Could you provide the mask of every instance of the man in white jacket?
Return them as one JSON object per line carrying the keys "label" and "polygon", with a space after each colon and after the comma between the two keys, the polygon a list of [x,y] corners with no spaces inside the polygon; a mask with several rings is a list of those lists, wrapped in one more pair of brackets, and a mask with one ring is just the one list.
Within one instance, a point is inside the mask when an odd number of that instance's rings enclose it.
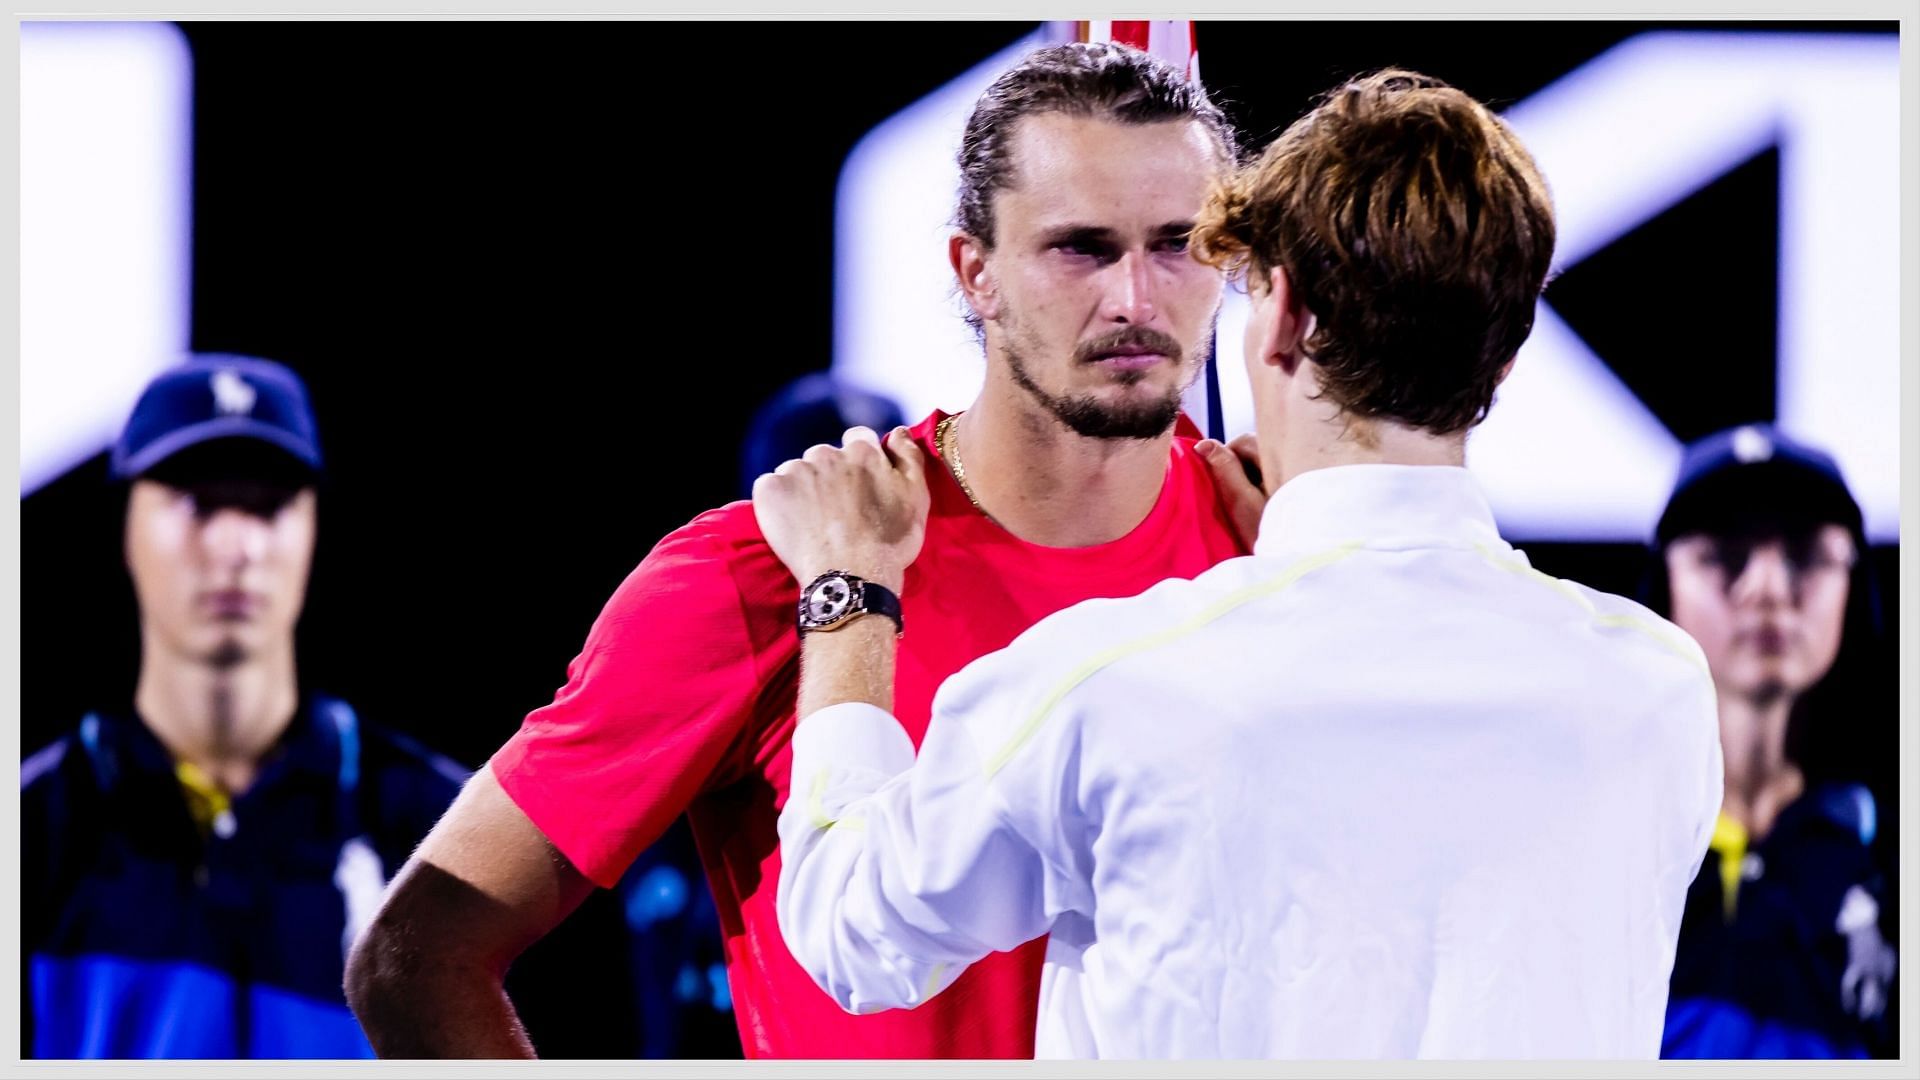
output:
{"label": "man in white jacket", "polygon": [[803,671],[791,798],[781,816],[780,925],[796,958],[846,1010],[918,1006],[980,957],[1050,933],[1036,1048],[1041,1057],[1655,1057],[1684,895],[1705,851],[1722,790],[1713,684],[1696,643],[1636,603],[1542,575],[1504,541],[1464,461],[1464,443],[1528,333],[1550,263],[1555,228],[1546,186],[1515,135],[1482,105],[1431,77],[1390,70],[1337,87],[1213,200],[1192,236],[1196,256],[1244,276],[1253,301],[1245,345],[1258,425],[1256,489],[1232,449],[1205,443],[1218,477],[1239,492],[1255,553],[1129,599],[1090,601],[1054,615],[945,682],[919,753],[889,713],[897,625],[845,599],[900,591],[926,516],[926,456],[905,436],[851,431],[842,450],[820,447],[758,482],[754,507],[770,544],[802,584]]}

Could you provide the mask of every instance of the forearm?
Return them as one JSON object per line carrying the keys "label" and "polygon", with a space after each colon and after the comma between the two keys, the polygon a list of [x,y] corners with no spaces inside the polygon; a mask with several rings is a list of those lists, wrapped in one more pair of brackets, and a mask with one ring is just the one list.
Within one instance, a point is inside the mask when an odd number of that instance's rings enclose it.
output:
{"label": "forearm", "polygon": [[914,838],[915,822],[906,790],[890,782],[912,767],[913,744],[890,715],[874,711],[863,702],[827,709],[802,722],[795,736],[793,791],[779,821],[783,855],[778,896],[779,923],[794,958],[843,1009],[855,1012],[916,1005],[943,987],[972,960],[989,951],[954,931],[957,918],[937,910],[956,896],[918,897],[903,882],[916,876],[909,868],[924,853]]}
{"label": "forearm", "polygon": [[376,1053],[383,1058],[469,1058],[492,1059],[534,1058],[534,1049],[505,992],[501,974],[486,966],[436,948],[411,944],[375,926],[355,948],[346,987],[350,1003]]}
{"label": "forearm", "polygon": [[897,639],[894,624],[887,618],[871,615],[858,618],[834,630],[809,632],[804,638],[801,655],[802,673],[796,711],[801,720],[827,706],[848,702],[864,702],[892,712]]}
{"label": "forearm", "polygon": [[347,997],[376,1051],[385,1057],[533,1057],[535,1052],[502,987],[506,972],[520,954],[565,919],[591,891],[594,886],[560,855],[499,788],[489,769],[481,769],[392,882],[380,909],[353,949],[345,976]]}
{"label": "forearm", "polygon": [[[348,961],[347,1000],[379,1057],[534,1057],[534,1049],[505,990],[506,959],[494,959],[437,929],[445,923],[430,919],[409,919],[384,908],[354,946]],[[396,883],[422,889],[421,876],[432,876],[434,893],[464,888],[431,863],[412,863]]]}
{"label": "forearm", "polygon": [[[826,573],[837,571],[854,576],[903,598],[906,573],[921,549],[930,502],[922,453],[904,427],[889,433],[884,446],[871,430],[849,428],[841,451],[819,445],[754,482],[753,507],[764,539],[802,588],[817,621],[840,617],[849,598],[830,589],[816,598],[808,593]],[[858,701],[892,712],[896,626],[890,618],[871,613],[806,633],[802,649],[802,680],[797,703],[800,720],[826,705]]]}
{"label": "forearm", "polygon": [[961,717],[935,715],[919,753],[896,719],[863,701],[823,709],[801,721],[794,735],[791,793],[779,819],[782,859],[778,904],[781,929],[796,960],[817,984],[849,1011],[917,1005],[943,990],[970,964],[989,953],[1012,948],[1045,932],[1050,924],[1046,860],[1007,819]]}

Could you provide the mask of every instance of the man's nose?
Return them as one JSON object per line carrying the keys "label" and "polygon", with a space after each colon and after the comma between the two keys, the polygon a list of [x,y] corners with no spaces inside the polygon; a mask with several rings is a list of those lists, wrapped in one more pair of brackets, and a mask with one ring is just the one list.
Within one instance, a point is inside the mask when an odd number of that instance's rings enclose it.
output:
{"label": "man's nose", "polygon": [[1731,596],[1737,603],[1789,604],[1794,601],[1798,576],[1788,557],[1783,543],[1774,542],[1754,546],[1731,590]]}
{"label": "man's nose", "polygon": [[1109,321],[1131,325],[1145,325],[1152,322],[1156,313],[1155,292],[1150,261],[1144,252],[1130,250],[1108,267],[1103,317]]}
{"label": "man's nose", "polygon": [[214,511],[201,526],[201,542],[211,562],[220,567],[242,567],[258,561],[264,556],[271,525],[258,515],[234,508],[223,508]]}

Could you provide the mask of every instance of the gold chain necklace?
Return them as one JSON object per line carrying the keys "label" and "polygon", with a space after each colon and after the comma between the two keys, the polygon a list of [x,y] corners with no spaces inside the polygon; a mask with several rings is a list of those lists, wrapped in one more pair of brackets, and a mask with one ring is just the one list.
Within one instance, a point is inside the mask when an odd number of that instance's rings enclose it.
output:
{"label": "gold chain necklace", "polygon": [[964,465],[960,458],[953,429],[959,414],[946,416],[937,426],[935,433],[936,447],[949,471],[971,503],[984,515],[991,517],[974,493],[967,479]]}

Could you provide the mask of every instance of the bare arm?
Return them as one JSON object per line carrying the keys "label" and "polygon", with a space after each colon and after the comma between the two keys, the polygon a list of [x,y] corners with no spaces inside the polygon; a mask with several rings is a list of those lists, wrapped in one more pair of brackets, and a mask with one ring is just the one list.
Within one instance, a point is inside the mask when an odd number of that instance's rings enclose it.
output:
{"label": "bare arm", "polygon": [[566,919],[595,886],[565,859],[502,790],[488,767],[478,771],[391,884],[380,910],[353,948],[345,974],[347,999],[377,1053],[383,1058],[531,1058],[535,1052],[504,990],[505,971],[519,954]]}
{"label": "bare arm", "polygon": [[[845,570],[901,594],[907,569],[923,545],[930,504],[923,455],[904,428],[889,432],[884,442],[870,429],[858,427],[847,430],[841,450],[822,445],[760,477],[753,489],[754,511],[768,544],[802,587],[830,568]],[[832,631],[807,635],[802,647],[802,677],[797,696],[797,715],[803,718],[826,705],[861,700],[888,711],[892,706],[896,643],[891,622],[867,617]]]}
{"label": "bare arm", "polygon": [[[916,766],[913,743],[891,714],[896,647],[895,626],[875,616],[804,637],[791,794],[779,822],[783,856],[777,903],[781,929],[796,960],[844,1009],[855,1012],[920,1004],[952,983],[972,963],[993,950],[1012,948],[1046,931],[1049,921],[1046,858],[1006,822],[963,722],[936,716]],[[928,500],[922,452],[903,431],[881,442],[870,430],[849,429],[839,450],[818,446],[755,483],[754,509],[767,542],[800,583],[830,568],[844,569],[899,592],[923,542]]]}

